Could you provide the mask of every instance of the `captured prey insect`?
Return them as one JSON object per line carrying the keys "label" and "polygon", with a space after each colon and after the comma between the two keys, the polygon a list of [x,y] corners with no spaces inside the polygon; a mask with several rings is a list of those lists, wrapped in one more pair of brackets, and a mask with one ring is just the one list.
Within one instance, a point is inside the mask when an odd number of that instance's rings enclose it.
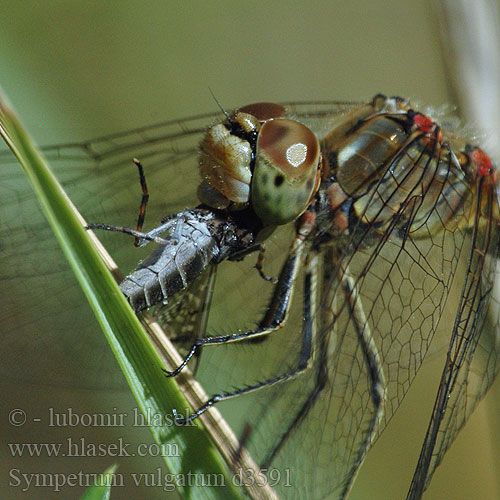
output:
{"label": "captured prey insect", "polygon": [[[282,106],[267,103],[242,107],[208,129],[186,119],[175,131],[158,126],[85,144],[84,152],[96,164],[115,167],[119,159],[139,157],[148,172],[188,161],[196,168],[196,152],[202,179],[197,192],[202,204],[190,209],[186,189],[196,183],[182,169],[172,180],[177,187],[165,187],[166,196],[181,197],[182,209],[164,219],[161,226],[148,232],[134,232],[141,246],[154,239],[159,245],[120,285],[135,312],[149,308],[186,347],[184,362],[170,375],[175,376],[202,351],[200,372],[207,356],[213,356],[212,365],[232,365],[231,376],[217,380],[213,398],[185,419],[191,419],[212,405],[239,395],[238,404],[250,399],[257,409],[249,413],[252,428],[249,447],[254,459],[264,468],[291,469],[292,488],[278,490],[284,498],[346,498],[356,474],[369,449],[397,409],[432,346],[446,338],[447,354],[441,380],[436,382],[436,401],[408,497],[420,498],[434,470],[463,424],[492,382],[498,370],[498,304],[493,294],[499,238],[497,172],[485,152],[444,128],[403,99],[377,95],[369,104],[325,103]],[[256,328],[228,330],[232,324],[229,313],[223,336],[210,333],[210,302],[233,300],[237,288]],[[264,241],[267,247],[260,275],[278,259],[277,282],[265,282],[255,270],[236,286],[223,272],[253,259],[251,252],[261,251]],[[271,293],[263,317],[255,319],[253,303]],[[215,287],[214,270],[225,279]],[[54,156],[71,151],[54,147]],[[110,167],[116,183],[124,180]],[[225,282],[224,295],[216,295]]]}

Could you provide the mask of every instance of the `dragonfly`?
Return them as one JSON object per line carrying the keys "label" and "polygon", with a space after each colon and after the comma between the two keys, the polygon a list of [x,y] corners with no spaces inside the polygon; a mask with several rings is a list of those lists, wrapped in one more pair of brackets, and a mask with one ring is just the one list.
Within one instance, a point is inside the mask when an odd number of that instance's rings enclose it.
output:
{"label": "dragonfly", "polygon": [[[214,396],[181,420],[191,420],[214,404],[224,405],[225,400],[247,401],[252,426],[248,448],[262,467],[292,470],[295,498],[347,498],[357,472],[372,445],[397,410],[433,345],[445,346],[446,356],[441,379],[436,382],[435,404],[407,499],[419,499],[450,445],[498,372],[498,302],[493,295],[499,246],[497,172],[489,157],[477,146],[421,112],[404,99],[377,95],[369,103],[331,102],[246,105],[220,119],[220,113],[167,122],[82,143],[45,147],[48,160],[61,168],[56,172],[86,219],[111,221],[127,212],[132,186],[124,170],[131,169],[133,156],[139,158],[147,172],[148,184],[160,187],[163,196],[155,211],[162,214],[162,224],[147,232],[128,230],[119,226],[95,225],[91,227],[129,232],[143,248],[155,241],[157,248],[120,286],[136,313],[148,309],[169,326],[186,353],[182,364],[167,375],[175,376],[190,364],[199,365],[200,378]],[[103,238],[121,264],[133,268],[130,251],[104,231]],[[223,332],[211,332],[211,316],[216,316],[219,305]],[[32,280],[30,256],[26,253],[22,279]],[[41,269],[37,259],[37,273],[51,282],[56,269]],[[204,375],[203,366],[217,366],[217,374]],[[13,225],[7,244],[19,244]],[[236,318],[245,317],[251,328],[235,324]],[[104,181],[98,188],[90,182],[93,175]],[[3,278],[15,278],[6,265]]]}

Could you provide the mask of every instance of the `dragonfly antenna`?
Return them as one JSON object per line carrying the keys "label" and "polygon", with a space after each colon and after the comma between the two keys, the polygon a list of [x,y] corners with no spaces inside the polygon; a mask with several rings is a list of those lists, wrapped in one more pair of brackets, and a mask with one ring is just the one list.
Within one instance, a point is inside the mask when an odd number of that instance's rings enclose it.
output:
{"label": "dragonfly antenna", "polygon": [[229,121],[231,121],[231,119],[229,115],[222,105],[221,103],[215,95],[211,88],[209,86],[209,90],[212,96],[219,108]]}

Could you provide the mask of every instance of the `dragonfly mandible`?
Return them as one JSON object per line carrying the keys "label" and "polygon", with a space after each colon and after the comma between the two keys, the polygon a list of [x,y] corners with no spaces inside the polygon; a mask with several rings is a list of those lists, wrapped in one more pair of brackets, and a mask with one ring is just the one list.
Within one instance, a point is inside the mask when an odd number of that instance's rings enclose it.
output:
{"label": "dragonfly mandible", "polygon": [[[139,234],[141,245],[155,239],[159,247],[120,285],[136,312],[149,307],[176,332],[187,350],[185,361],[172,375],[176,375],[204,345],[202,361],[212,351],[222,351],[215,364],[243,349],[254,368],[236,377],[218,379],[214,397],[187,419],[222,400],[247,393],[259,402],[258,427],[249,449],[262,466],[293,468],[297,498],[346,498],[354,478],[369,449],[400,404],[440,329],[448,336],[448,352],[441,380],[436,385],[436,402],[408,498],[420,498],[434,470],[461,427],[495,377],[498,367],[497,321],[489,313],[498,306],[491,292],[495,277],[499,232],[497,173],[485,152],[443,127],[403,99],[377,95],[369,104],[327,103],[243,107],[208,129],[204,124],[215,116],[163,124],[76,145],[48,148],[49,158],[80,160],[115,177],[110,189],[124,182],[119,164],[137,155],[153,178],[167,166],[179,167],[180,195],[188,175],[184,163],[198,169],[198,142],[202,136],[201,159],[202,183],[198,190],[203,205],[191,209],[187,195],[159,228]],[[277,283],[267,283],[254,271],[256,286],[244,299],[250,303],[269,293],[271,298],[262,318],[249,318],[257,327],[210,335],[208,307],[214,288],[213,269],[238,265],[237,260],[247,261],[263,241],[275,246],[274,256],[266,251],[262,265],[277,261]],[[284,146],[279,140],[295,127],[314,131]],[[238,169],[234,169],[228,148],[238,144]],[[300,171],[293,163],[308,167],[292,180],[287,158],[291,157],[293,175]],[[441,320],[449,309],[456,317],[452,327]],[[273,341],[279,353],[266,347]]]}

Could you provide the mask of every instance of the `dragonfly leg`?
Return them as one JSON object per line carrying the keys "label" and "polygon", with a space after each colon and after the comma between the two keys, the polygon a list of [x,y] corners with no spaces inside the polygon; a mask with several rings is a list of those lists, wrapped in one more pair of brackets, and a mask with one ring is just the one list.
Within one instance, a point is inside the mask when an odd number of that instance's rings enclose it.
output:
{"label": "dragonfly leg", "polygon": [[[142,195],[136,229],[134,230],[124,226],[113,226],[106,224],[88,224],[84,229],[91,230],[96,229],[117,232],[119,232],[133,236],[135,239],[134,243],[135,247],[144,246],[147,242],[152,241],[161,244],[168,244],[169,240],[164,239],[157,236],[158,232],[158,228],[148,233],[144,233],[142,230],[145,218],[147,204],[149,199],[149,195],[143,167],[137,157],[132,160],[138,169],[140,182],[142,191]],[[164,226],[159,227],[163,228]]]}
{"label": "dragonfly leg", "polygon": [[[306,296],[310,291],[310,295],[304,300],[304,319],[302,329],[302,345],[298,363],[293,369],[281,374],[242,388],[227,392],[214,395],[202,406],[192,414],[186,417],[180,416],[174,411],[177,424],[185,424],[196,418],[218,402],[252,392],[293,378],[310,368],[313,352],[312,346],[315,335],[315,324],[310,310],[315,306],[315,285],[317,273],[317,258],[316,254],[307,264],[305,276],[305,286]],[[272,303],[269,308],[272,309]],[[265,322],[266,318],[261,322]]]}
{"label": "dragonfly leg", "polygon": [[349,273],[348,267],[343,270],[339,270],[339,279],[352,322],[361,348],[369,379],[370,393],[374,409],[369,426],[362,441],[358,447],[358,455],[353,465],[353,473],[345,486],[343,494],[340,498],[346,498],[354,481],[355,473],[361,465],[377,433],[379,425],[384,415],[387,392],[387,386],[380,356],[363,309],[354,280]]}
{"label": "dragonfly leg", "polygon": [[[147,204],[149,199],[149,195],[143,168],[140,162],[136,157],[132,160],[138,169],[140,184],[141,184],[142,194],[141,203],[139,209],[139,213],[136,228],[137,232],[142,232],[142,230],[145,218]],[[141,245],[141,237],[136,236],[134,244],[137,247]]]}
{"label": "dragonfly leg", "polygon": [[[384,406],[386,395],[386,385],[379,354],[370,331],[366,318],[353,281],[348,272],[349,271],[339,272],[338,278],[341,283],[344,295],[349,308],[349,315],[355,327],[369,373],[372,400],[375,410],[365,438],[359,447],[359,454],[354,466],[354,470],[358,469],[365,457],[369,446],[376,434],[378,425],[384,414]],[[317,368],[315,386],[278,442],[261,466],[264,468],[269,467],[293,431],[308,414],[313,407],[318,397],[326,386],[328,379],[328,367],[329,335],[318,335],[316,351],[319,357],[315,363]],[[338,498],[346,498],[353,481],[355,475],[351,474],[353,479],[346,484],[343,494]],[[303,311],[308,311],[306,303]],[[305,297],[309,296],[306,289]],[[314,292],[309,288],[309,294]]]}
{"label": "dragonfly leg", "polygon": [[275,277],[266,275],[263,271],[264,254],[265,254],[266,249],[266,245],[263,243],[259,245],[259,252],[257,260],[255,267],[261,277],[265,280],[275,284],[277,283],[277,278]]}
{"label": "dragonfly leg", "polygon": [[144,233],[142,230],[145,218],[147,204],[149,199],[149,195],[143,168],[139,160],[135,158],[132,160],[137,167],[139,172],[139,178],[142,190],[142,195],[138,218],[137,222],[137,226],[135,230],[122,226],[113,226],[106,224],[88,224],[84,229],[91,230],[96,229],[123,233],[133,236],[135,237],[134,244],[137,247],[145,245],[145,242],[153,241],[162,244],[168,244],[167,240],[158,237],[154,234]]}
{"label": "dragonfly leg", "polygon": [[[304,282],[304,309],[303,340],[301,354],[298,367],[304,369],[310,367],[313,361],[317,368],[316,375],[316,382],[314,387],[288,427],[279,440],[277,444],[265,459],[261,466],[262,468],[266,468],[270,465],[281,449],[293,431],[307,415],[314,405],[316,400],[326,385],[328,378],[327,354],[328,350],[326,336],[319,338],[316,331],[317,323],[313,316],[313,311],[317,310],[318,301],[317,290],[318,268],[318,258],[315,254],[306,265],[306,272]],[[316,348],[313,352],[313,343],[316,343]],[[312,359],[315,355],[319,356],[317,360]]]}
{"label": "dragonfly leg", "polygon": [[255,252],[260,250],[260,248],[261,244],[254,244],[254,245],[234,253],[227,259],[230,261],[240,261],[244,260],[245,257]]}
{"label": "dragonfly leg", "polygon": [[266,275],[263,271],[263,266],[264,256],[266,249],[266,245],[263,243],[252,245],[252,246],[237,253],[233,254],[229,260],[233,261],[239,261],[243,260],[246,256],[257,251],[258,251],[258,256],[257,261],[255,267],[261,277],[266,281],[276,284],[278,280],[274,277]]}
{"label": "dragonfly leg", "polygon": [[179,374],[193,356],[204,346],[208,345],[227,344],[231,342],[254,339],[261,337],[277,330],[285,325],[298,272],[302,266],[304,256],[305,240],[310,228],[306,223],[302,229],[299,225],[296,234],[289,251],[286,260],[281,269],[278,280],[274,288],[273,294],[263,318],[256,329],[229,335],[222,335],[215,337],[208,337],[199,339],[195,342],[182,362],[178,367],[171,371],[163,369],[168,377],[174,377]]}
{"label": "dragonfly leg", "polygon": [[98,224],[89,224],[85,226],[85,230],[93,230],[97,229],[102,230],[122,233],[127,234],[133,236],[137,239],[156,242],[156,243],[165,245],[170,243],[169,240],[156,236],[156,232],[146,233],[126,227],[122,226],[115,226],[104,224],[96,223]]}

